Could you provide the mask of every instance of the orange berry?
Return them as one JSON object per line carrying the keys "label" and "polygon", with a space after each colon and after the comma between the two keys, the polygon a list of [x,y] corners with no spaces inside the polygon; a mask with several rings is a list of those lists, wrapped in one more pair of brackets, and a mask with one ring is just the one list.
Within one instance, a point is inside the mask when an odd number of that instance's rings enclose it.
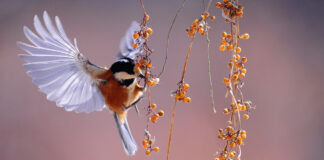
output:
{"label": "orange berry", "polygon": [[179,95],[180,98],[183,99],[185,98],[185,93],[184,92],[180,92]]}
{"label": "orange berry", "polygon": [[243,68],[243,64],[241,63],[236,63],[236,65],[235,66],[240,69]]}
{"label": "orange berry", "polygon": [[222,8],[223,7],[221,3],[222,2],[217,2],[216,5],[217,8]]}
{"label": "orange berry", "polygon": [[221,42],[222,46],[223,45],[227,44],[227,42],[224,38]]}
{"label": "orange berry", "polygon": [[143,145],[143,146],[145,149],[149,147],[148,143],[144,144]]}
{"label": "orange berry", "polygon": [[226,140],[231,140],[232,138],[229,134],[226,138]]}
{"label": "orange berry", "polygon": [[228,0],[223,0],[224,3],[228,2]]}
{"label": "orange berry", "polygon": [[241,18],[243,17],[243,12],[242,11],[238,11],[237,13],[236,11],[236,15]]}
{"label": "orange berry", "polygon": [[191,102],[191,98],[189,97],[185,97],[184,100],[184,102],[188,102],[187,103]]}
{"label": "orange berry", "polygon": [[235,155],[235,151],[233,151],[229,153],[230,158],[231,157],[234,157]]}
{"label": "orange berry", "polygon": [[153,32],[154,31],[150,28],[147,28],[147,32],[148,34],[152,34]]}
{"label": "orange berry", "polygon": [[245,73],[240,73],[240,77],[244,78],[245,77]]}
{"label": "orange berry", "polygon": [[145,75],[145,77],[148,77],[146,78],[150,77],[150,73],[148,72],[146,72]]}
{"label": "orange berry", "polygon": [[156,116],[152,116],[151,118],[151,122],[156,123],[158,119],[158,117]]}
{"label": "orange berry", "polygon": [[242,74],[243,73],[246,73],[248,71],[246,70],[248,69],[245,68],[241,69]]}
{"label": "orange berry", "polygon": [[[224,15],[227,16],[229,15],[230,11],[231,10],[224,10]],[[227,20],[227,19],[226,18],[226,20]]]}
{"label": "orange berry", "polygon": [[231,148],[233,148],[237,145],[233,142],[231,142],[230,145]]}
{"label": "orange berry", "polygon": [[241,134],[241,138],[244,139],[248,136],[245,134]]}
{"label": "orange berry", "polygon": [[242,35],[239,37],[242,39],[249,39],[250,37],[248,33],[246,33]]}
{"label": "orange berry", "polygon": [[146,65],[147,63],[144,59],[140,59],[139,62],[141,65]]}
{"label": "orange berry", "polygon": [[246,109],[246,105],[243,105],[242,107],[242,111],[245,111]]}
{"label": "orange berry", "polygon": [[226,37],[227,35],[226,31],[225,33],[224,31],[222,34],[222,37]]}
{"label": "orange berry", "polygon": [[243,141],[242,140],[238,140],[237,143],[237,145],[243,145]]}
{"label": "orange berry", "polygon": [[188,89],[190,86],[190,85],[186,83],[185,85],[184,83],[184,90]]}
{"label": "orange berry", "polygon": [[154,82],[150,80],[148,80],[147,83],[147,85],[152,86],[154,86]]}
{"label": "orange berry", "polygon": [[192,23],[191,28],[192,26],[192,30],[193,29],[198,27],[197,23]]}
{"label": "orange berry", "polygon": [[237,104],[237,109],[241,110],[242,109],[242,105],[241,104]]}
{"label": "orange berry", "polygon": [[238,75],[236,74],[235,75],[234,74],[232,78],[234,79],[232,80],[237,80],[238,79]]}
{"label": "orange berry", "polygon": [[200,20],[196,19],[195,18],[194,23],[198,23],[199,21]]}
{"label": "orange berry", "polygon": [[249,115],[245,114],[244,113],[243,118],[247,120],[248,118],[249,120]]}
{"label": "orange berry", "polygon": [[236,60],[238,60],[242,57],[238,54],[236,54],[235,57]]}
{"label": "orange berry", "polygon": [[194,35],[194,33],[190,32],[186,35],[188,35],[188,37],[193,37]]}
{"label": "orange berry", "polygon": [[241,134],[246,134],[246,131],[245,130],[241,130],[240,133]]}
{"label": "orange berry", "polygon": [[144,32],[142,37],[145,39],[147,39],[149,36],[148,32]]}
{"label": "orange berry", "polygon": [[141,67],[141,64],[140,63],[136,63],[135,66],[137,67]]}
{"label": "orange berry", "polygon": [[246,57],[242,57],[242,62],[245,63],[247,62],[247,58]]}
{"label": "orange berry", "polygon": [[233,50],[233,45],[228,45],[226,49],[229,50],[227,51]]}
{"label": "orange berry", "polygon": [[135,39],[139,38],[139,35],[136,31],[133,35],[134,40]]}
{"label": "orange berry", "polygon": [[198,31],[200,34],[205,34],[205,30],[203,28],[199,28]]}
{"label": "orange berry", "polygon": [[206,12],[207,13],[204,13],[200,16],[204,19],[205,19],[209,17],[210,15],[210,14]]}
{"label": "orange berry", "polygon": [[149,15],[145,15],[145,19],[146,21],[150,19],[150,16]]}
{"label": "orange berry", "polygon": [[151,62],[150,64],[149,62],[147,65],[148,68],[151,68],[152,66]]}
{"label": "orange berry", "polygon": [[232,2],[228,2],[227,5],[227,7],[232,7]]}
{"label": "orange berry", "polygon": [[139,48],[138,47],[138,46],[135,42],[133,45],[134,50],[135,49]]}
{"label": "orange berry", "polygon": [[239,53],[243,50],[239,47],[236,47],[235,50],[236,53]]}
{"label": "orange berry", "polygon": [[225,83],[229,82],[229,79],[225,77],[223,81]]}
{"label": "orange berry", "polygon": [[160,152],[159,151],[160,148],[159,147],[155,147],[152,149],[156,152]]}
{"label": "orange berry", "polygon": [[158,114],[160,117],[164,116],[164,111],[163,110],[159,110],[158,113]]}
{"label": "orange berry", "polygon": [[151,107],[152,109],[156,109],[157,107],[157,105],[156,104],[152,104]]}
{"label": "orange berry", "polygon": [[223,111],[224,114],[228,114],[229,113],[229,109],[227,108],[226,107]]}
{"label": "orange berry", "polygon": [[214,16],[210,17],[211,20],[213,21],[217,18]]}
{"label": "orange berry", "polygon": [[228,39],[231,39],[232,37],[233,36],[229,34],[225,37]]}
{"label": "orange berry", "polygon": [[224,51],[225,49],[225,45],[220,45],[219,49],[220,51]]}
{"label": "orange berry", "polygon": [[146,150],[145,153],[146,155],[150,155],[151,153],[151,151],[150,150]]}
{"label": "orange berry", "polygon": [[142,141],[143,147],[146,143],[147,144],[149,143],[145,140]]}

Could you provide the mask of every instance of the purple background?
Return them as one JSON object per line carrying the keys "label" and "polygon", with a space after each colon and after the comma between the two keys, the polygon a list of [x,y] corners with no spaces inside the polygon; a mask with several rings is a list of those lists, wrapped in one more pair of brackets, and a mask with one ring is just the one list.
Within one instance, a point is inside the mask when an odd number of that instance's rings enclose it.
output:
{"label": "purple background", "polygon": [[[42,160],[72,159],[85,160],[132,159],[136,160],[149,159],[165,159],[166,153],[171,111],[173,102],[169,95],[179,81],[189,41],[184,29],[202,12],[202,1],[189,0],[177,20],[171,38],[169,58],[165,73],[161,79],[160,85],[152,89],[152,100],[167,113],[164,118],[159,119],[158,123],[150,126],[151,133],[156,136],[156,145],[161,148],[160,152],[145,156],[141,143],[146,122],[143,108],[147,103],[147,98],[140,103],[141,114],[138,118],[134,110],[129,112],[129,122],[134,136],[139,145],[139,150],[135,157],[127,157],[124,153],[112,115],[106,111],[87,114],[77,114],[55,107],[55,103],[47,101],[45,95],[39,92],[22,66],[23,62],[16,55],[24,52],[16,46],[16,41],[27,41],[23,34],[23,26],[33,27],[33,16],[47,10],[52,17],[58,15],[61,19],[69,38],[77,37],[80,50],[94,63],[103,66],[110,66],[119,48],[119,42],[132,20],[140,21],[143,15],[139,1],[119,0],[112,1],[104,0],[81,1],[45,0],[0,0],[0,148],[0,160]],[[257,107],[248,120],[241,122],[248,133],[248,137],[243,148],[243,160],[302,159],[323,159],[324,141],[323,137],[324,104],[323,100],[324,94],[322,82],[324,78],[323,29],[323,11],[324,1],[288,0],[270,0],[247,1],[241,0],[241,4],[245,6],[245,15],[240,24],[242,33],[247,32],[251,35],[250,40],[241,40],[242,54],[248,56],[246,84],[243,91],[246,99],[252,100]],[[210,103],[207,66],[206,43],[205,37],[198,36],[193,46],[185,81],[191,85],[188,94],[192,99],[190,104],[178,103],[172,142],[171,159],[212,159],[215,152],[223,147],[223,142],[217,139],[217,130],[225,126],[227,119],[221,112],[213,115]],[[160,71],[165,51],[166,38],[168,29],[181,0],[143,1],[151,17],[150,24],[154,31],[149,44],[155,50],[152,56],[154,74]],[[226,65],[230,54],[218,51],[221,32],[229,29],[229,25],[224,23],[219,10],[215,10],[215,0],[210,12],[217,17],[217,21],[211,23],[212,28],[210,32],[212,68],[216,105],[219,112],[230,102],[224,98],[225,90],[222,79],[228,72]]]}

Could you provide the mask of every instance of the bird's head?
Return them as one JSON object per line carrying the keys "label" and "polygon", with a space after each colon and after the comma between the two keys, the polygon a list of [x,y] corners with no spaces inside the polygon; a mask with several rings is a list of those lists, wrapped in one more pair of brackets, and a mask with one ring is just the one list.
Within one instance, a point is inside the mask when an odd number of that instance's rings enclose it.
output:
{"label": "bird's head", "polygon": [[135,65],[135,61],[132,59],[125,57],[114,63],[112,65],[110,68],[110,69],[114,76],[118,81],[121,81],[133,79],[142,75],[141,72],[140,68]]}

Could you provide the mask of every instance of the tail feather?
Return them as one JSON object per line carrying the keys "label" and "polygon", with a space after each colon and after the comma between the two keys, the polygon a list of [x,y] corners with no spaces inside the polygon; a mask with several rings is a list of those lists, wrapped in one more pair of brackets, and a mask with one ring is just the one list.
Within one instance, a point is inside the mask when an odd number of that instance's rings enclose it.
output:
{"label": "tail feather", "polygon": [[123,145],[124,148],[127,155],[135,155],[136,151],[137,151],[137,147],[136,143],[133,138],[131,132],[129,128],[128,123],[126,118],[124,119],[124,123],[122,123],[120,119],[116,113],[114,113],[114,117],[117,125],[118,131],[120,135]]}

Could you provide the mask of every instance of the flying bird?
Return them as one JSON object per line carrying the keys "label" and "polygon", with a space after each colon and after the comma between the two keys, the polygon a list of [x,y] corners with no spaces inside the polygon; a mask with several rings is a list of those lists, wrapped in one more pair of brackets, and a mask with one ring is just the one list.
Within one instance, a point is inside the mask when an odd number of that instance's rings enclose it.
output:
{"label": "flying bird", "polygon": [[[55,17],[55,26],[52,22],[50,16],[44,10],[43,17],[45,28],[36,14],[34,17],[34,27],[38,35],[34,34],[28,27],[24,26],[24,31],[25,35],[32,45],[21,42],[16,42],[19,47],[29,54],[21,54],[18,56],[26,62],[23,66],[28,70],[27,74],[32,77],[32,82],[38,86],[41,92],[46,94],[48,100],[56,102],[57,107],[64,107],[66,111],[75,111],[76,113],[97,111],[101,111],[106,108],[112,111],[123,146],[127,155],[134,155],[137,150],[137,146],[135,141],[132,136],[127,119],[127,112],[142,98],[145,87],[138,84],[138,78],[145,78],[142,74],[140,68],[135,65],[135,59],[141,52],[141,46],[134,50],[133,45],[135,41],[133,34],[141,29],[138,23],[134,21],[122,39],[120,45],[120,51],[117,55],[116,61],[109,68],[101,67],[91,63],[78,49],[76,38],[73,43],[69,39],[64,30],[59,17]],[[139,44],[142,45],[143,40],[139,39]]]}

